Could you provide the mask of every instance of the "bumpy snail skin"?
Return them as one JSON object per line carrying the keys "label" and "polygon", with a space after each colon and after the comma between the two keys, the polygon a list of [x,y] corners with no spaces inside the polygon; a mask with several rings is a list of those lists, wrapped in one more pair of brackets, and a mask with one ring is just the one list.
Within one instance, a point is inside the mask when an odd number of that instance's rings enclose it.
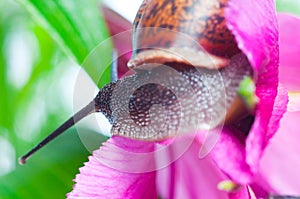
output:
{"label": "bumpy snail skin", "polygon": [[245,76],[251,75],[251,67],[243,53],[233,57],[229,65],[219,70],[212,70],[204,68],[193,67],[190,65],[174,62],[154,66],[144,65],[143,69],[138,70],[136,74],[117,81],[108,89],[103,89],[111,92],[108,99],[108,93],[102,90],[98,94],[106,96],[105,101],[101,96],[95,98],[102,100],[95,103],[99,106],[98,110],[103,112],[108,118],[112,118],[111,122],[113,124],[111,132],[114,135],[120,135],[137,139],[146,140],[160,140],[177,135],[195,131],[200,129],[205,130],[211,129],[223,123],[228,110],[232,105],[237,96],[236,92],[239,84]]}

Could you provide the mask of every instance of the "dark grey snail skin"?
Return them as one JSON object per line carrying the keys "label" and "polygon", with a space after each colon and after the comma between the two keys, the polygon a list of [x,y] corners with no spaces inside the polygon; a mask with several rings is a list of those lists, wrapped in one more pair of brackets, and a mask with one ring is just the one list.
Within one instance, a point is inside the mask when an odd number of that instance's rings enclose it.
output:
{"label": "dark grey snail skin", "polygon": [[240,54],[232,57],[229,65],[221,69],[210,69],[195,67],[186,64],[175,62],[160,64],[150,64],[142,66],[136,69],[136,74],[116,81],[104,86],[90,103],[71,117],[26,154],[19,159],[20,164],[24,164],[30,156],[86,116],[97,111],[103,113],[112,125],[111,134],[129,137],[134,139],[154,141],[163,139],[199,130],[207,130],[212,129],[221,124],[225,121],[226,114],[233,104],[237,96],[237,88],[245,76],[252,76],[252,71],[245,55]]}
{"label": "dark grey snail skin", "polygon": [[154,67],[154,64],[146,65],[138,69],[136,74],[107,85],[100,91],[94,100],[97,112],[102,112],[112,124],[111,134],[123,136],[141,140],[160,140],[174,136],[198,130],[207,130],[212,129],[223,123],[227,112],[237,95],[237,88],[245,76],[251,76],[252,72],[251,67],[244,54],[240,54],[233,57],[229,65],[224,68],[218,70],[214,70],[202,68],[196,68],[189,65],[178,63],[170,63],[160,64]]}

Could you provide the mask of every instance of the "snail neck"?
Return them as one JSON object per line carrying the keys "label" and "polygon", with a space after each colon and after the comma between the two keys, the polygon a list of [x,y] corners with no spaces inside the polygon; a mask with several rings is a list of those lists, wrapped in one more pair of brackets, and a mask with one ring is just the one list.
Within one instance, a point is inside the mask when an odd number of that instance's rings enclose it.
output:
{"label": "snail neck", "polygon": [[95,105],[95,110],[96,112],[100,112],[108,119],[110,123],[113,123],[113,116],[112,111],[110,107],[111,103],[111,99],[113,91],[118,81],[121,81],[119,80],[115,81],[117,82],[112,82],[106,85],[99,91],[97,95],[94,99]]}

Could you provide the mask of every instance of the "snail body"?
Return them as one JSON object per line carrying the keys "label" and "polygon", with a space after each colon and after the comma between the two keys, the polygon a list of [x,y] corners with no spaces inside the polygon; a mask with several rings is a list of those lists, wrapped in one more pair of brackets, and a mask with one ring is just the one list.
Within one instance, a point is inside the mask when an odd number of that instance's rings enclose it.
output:
{"label": "snail body", "polygon": [[226,26],[224,14],[226,8],[227,0],[144,0],[133,24],[133,54],[127,65],[137,73],[111,83],[103,87],[91,102],[59,127],[29,152],[20,158],[20,163],[24,164],[31,155],[84,117],[95,112],[102,112],[112,124],[111,135],[118,135],[141,140],[156,141],[199,130],[209,130],[227,121],[227,112],[234,113],[231,109],[237,97],[237,88],[244,77],[252,75],[251,67],[245,55],[240,52],[232,34]]}
{"label": "snail body", "polygon": [[[133,24],[133,54],[127,66],[137,71],[136,75],[131,76],[118,81],[114,87],[110,107],[112,123],[111,135],[120,135],[136,139],[149,140],[158,140],[189,132],[212,129],[225,122],[226,114],[236,100],[237,96],[236,92],[240,82],[246,76],[251,74],[251,68],[246,56],[242,54],[238,48],[233,35],[227,27],[224,13],[227,5],[227,0],[144,0],[137,14]],[[230,110],[231,115],[235,115],[235,111]]]}
{"label": "snail body", "polygon": [[[200,130],[209,130],[214,128],[224,122],[227,111],[231,106],[237,96],[236,92],[240,82],[244,79],[245,76],[251,75],[251,68],[245,56],[241,54],[233,58],[228,66],[219,70],[214,70],[203,68],[198,68],[181,63],[173,62],[153,66],[145,65],[143,70],[138,70],[136,74],[117,81],[115,83],[109,84],[100,91],[95,99],[96,110],[105,114],[112,124],[111,134],[123,136],[141,140],[160,140]],[[110,94],[107,94],[108,89]]]}

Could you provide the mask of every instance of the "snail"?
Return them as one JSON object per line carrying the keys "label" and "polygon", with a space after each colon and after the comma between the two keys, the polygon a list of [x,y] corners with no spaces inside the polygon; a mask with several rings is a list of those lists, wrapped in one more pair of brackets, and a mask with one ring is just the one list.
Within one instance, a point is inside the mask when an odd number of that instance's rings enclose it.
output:
{"label": "snail", "polygon": [[140,7],[133,24],[133,54],[128,63],[128,67],[135,70],[135,74],[112,82],[103,87],[92,101],[68,120],[25,155],[20,158],[20,163],[24,164],[30,156],[42,147],[86,116],[92,113],[99,112],[103,113],[112,125],[111,134],[147,141],[157,141],[199,130],[209,130],[230,121],[231,116],[236,115],[237,90],[241,81],[247,76],[253,76],[251,67],[245,55],[240,52],[233,36],[226,26],[226,21],[224,17],[224,10],[227,2],[223,0],[145,0]]}
{"label": "snail", "polygon": [[[239,53],[239,49],[233,35],[226,25],[226,21],[224,11],[228,0],[144,0],[137,14],[133,24],[133,57],[127,65],[131,68],[137,67],[145,63],[163,63],[173,61],[189,64],[198,67],[204,67],[214,69],[228,66],[230,57]],[[181,57],[168,54],[165,50],[170,50],[180,53]]]}

